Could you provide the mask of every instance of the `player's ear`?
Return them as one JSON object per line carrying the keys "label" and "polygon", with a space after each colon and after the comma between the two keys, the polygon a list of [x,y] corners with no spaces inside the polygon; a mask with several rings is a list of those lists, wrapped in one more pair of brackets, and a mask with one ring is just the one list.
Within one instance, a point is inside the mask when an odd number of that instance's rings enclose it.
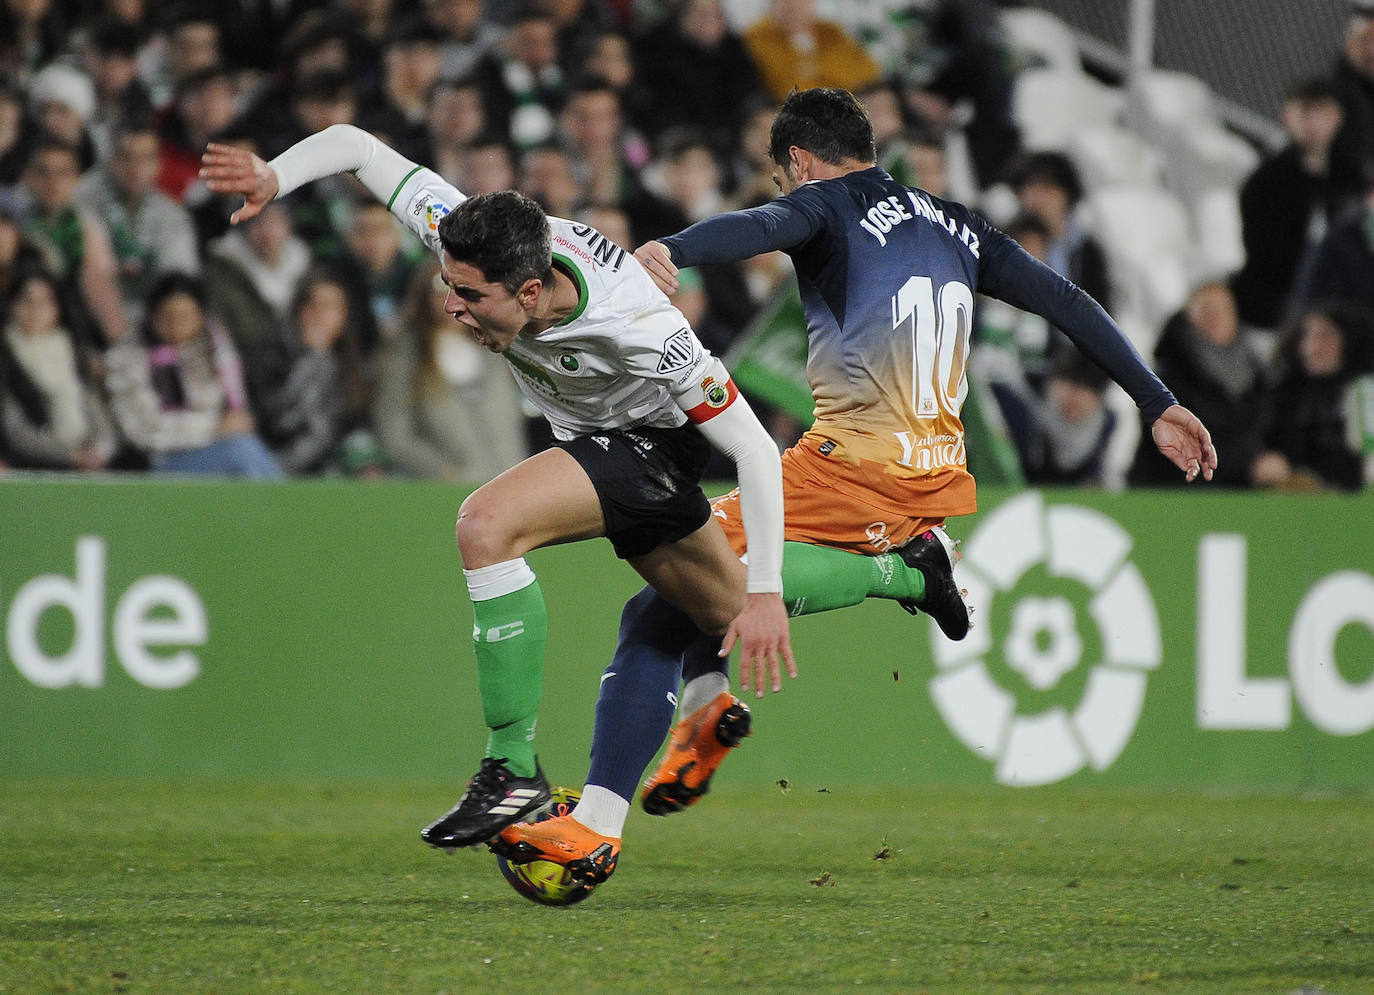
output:
{"label": "player's ear", "polygon": [[537,304],[540,292],[543,287],[543,282],[536,278],[530,278],[520,287],[516,294],[517,299],[523,308],[530,311]]}
{"label": "player's ear", "polygon": [[788,152],[792,178],[799,182],[804,182],[809,179],[809,152],[795,145],[790,147]]}

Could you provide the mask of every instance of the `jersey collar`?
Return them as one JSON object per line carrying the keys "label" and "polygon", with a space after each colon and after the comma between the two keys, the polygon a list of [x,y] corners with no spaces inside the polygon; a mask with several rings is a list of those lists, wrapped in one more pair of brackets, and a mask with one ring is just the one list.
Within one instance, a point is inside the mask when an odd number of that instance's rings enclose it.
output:
{"label": "jersey collar", "polygon": [[555,252],[552,257],[554,267],[559,269],[572,280],[577,288],[579,297],[577,306],[572,313],[558,323],[558,327],[565,326],[578,319],[585,311],[589,301],[587,284],[583,275],[570,258]]}

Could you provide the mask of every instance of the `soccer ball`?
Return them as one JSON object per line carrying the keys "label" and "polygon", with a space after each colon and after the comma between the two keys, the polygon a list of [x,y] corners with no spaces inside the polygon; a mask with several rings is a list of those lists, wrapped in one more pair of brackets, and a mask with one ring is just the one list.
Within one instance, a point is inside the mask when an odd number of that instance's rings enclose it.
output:
{"label": "soccer ball", "polygon": [[[575,904],[587,898],[595,886],[588,886],[575,880],[565,867],[550,861],[538,860],[523,864],[514,864],[498,854],[496,858],[498,867],[509,884],[521,895],[534,902],[545,905],[564,906]],[[570,814],[580,798],[580,792],[559,786],[552,791],[552,807],[532,821],[537,821]]]}

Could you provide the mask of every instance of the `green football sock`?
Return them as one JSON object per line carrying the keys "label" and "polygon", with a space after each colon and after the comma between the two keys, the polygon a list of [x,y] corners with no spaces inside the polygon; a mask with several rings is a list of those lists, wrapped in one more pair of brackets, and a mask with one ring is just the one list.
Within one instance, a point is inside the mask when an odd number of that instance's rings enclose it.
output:
{"label": "green football sock", "polygon": [[908,566],[894,553],[870,556],[829,547],[789,541],[784,544],[782,575],[784,600],[791,615],[804,615],[855,605],[869,597],[920,602],[925,593],[924,579],[919,570]]}
{"label": "green football sock", "polygon": [[534,738],[538,707],[542,696],[542,675],[547,637],[547,609],[537,580],[519,590],[494,598],[473,602],[475,649],[479,688],[485,721],[490,730],[485,756],[506,758],[508,767],[519,777],[533,777],[537,766]]}

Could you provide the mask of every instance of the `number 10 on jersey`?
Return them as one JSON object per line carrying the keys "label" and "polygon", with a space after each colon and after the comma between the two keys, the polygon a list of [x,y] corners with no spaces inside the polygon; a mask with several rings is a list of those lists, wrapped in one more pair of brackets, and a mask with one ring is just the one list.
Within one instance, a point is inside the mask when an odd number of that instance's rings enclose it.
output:
{"label": "number 10 on jersey", "polygon": [[915,402],[915,413],[919,419],[935,418],[943,411],[957,418],[967,392],[966,373],[973,314],[973,292],[961,281],[951,281],[941,285],[937,299],[931,277],[912,275],[891,299],[893,327],[898,333],[909,324],[912,347],[912,396]]}

